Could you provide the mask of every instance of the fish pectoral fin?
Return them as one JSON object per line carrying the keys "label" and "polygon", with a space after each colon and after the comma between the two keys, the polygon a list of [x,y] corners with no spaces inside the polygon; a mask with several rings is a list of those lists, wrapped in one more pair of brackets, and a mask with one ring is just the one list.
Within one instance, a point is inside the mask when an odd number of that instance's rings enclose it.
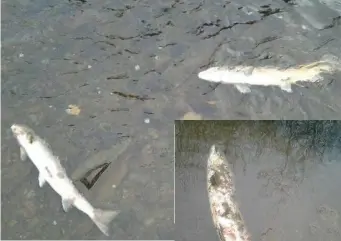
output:
{"label": "fish pectoral fin", "polygon": [[235,84],[235,86],[239,92],[243,93],[247,93],[251,92],[251,91],[250,87],[246,84]]}
{"label": "fish pectoral fin", "polygon": [[66,198],[62,199],[62,206],[64,211],[67,212],[69,211],[72,206],[74,202],[74,199],[69,198]]}
{"label": "fish pectoral fin", "polygon": [[25,150],[21,145],[20,147],[20,158],[23,162],[24,161],[26,160],[28,156],[27,157],[27,152]]}
{"label": "fish pectoral fin", "polygon": [[285,83],[281,85],[280,88],[285,91],[288,92],[292,93],[290,92],[292,92],[291,84],[289,83]]}
{"label": "fish pectoral fin", "polygon": [[41,173],[40,172],[38,177],[39,187],[42,187],[45,183],[46,181]]}

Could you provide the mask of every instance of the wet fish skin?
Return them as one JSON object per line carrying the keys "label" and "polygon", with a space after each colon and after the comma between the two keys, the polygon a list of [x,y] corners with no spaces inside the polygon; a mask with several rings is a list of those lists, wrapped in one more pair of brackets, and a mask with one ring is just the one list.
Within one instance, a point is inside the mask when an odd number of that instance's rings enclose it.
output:
{"label": "wet fish skin", "polygon": [[280,69],[273,67],[263,67],[241,66],[235,66],[234,68],[224,67],[213,67],[198,73],[198,77],[201,79],[212,82],[216,82],[228,84],[234,84],[237,89],[242,93],[247,93],[251,91],[249,87],[252,85],[265,86],[277,86],[287,92],[292,92],[291,85],[301,81],[311,82],[315,82],[321,79],[321,73],[331,72],[336,70],[338,65],[332,60],[322,60],[307,64],[298,66],[295,68]]}
{"label": "wet fish skin", "polygon": [[60,162],[59,158],[53,154],[48,143],[38,136],[32,129],[25,125],[13,124],[11,127],[11,131],[18,141],[20,148],[20,154],[22,161],[28,157],[33,163],[39,171],[38,182],[41,188],[46,182],[61,196],[63,209],[66,213],[73,206],[88,215],[100,230],[107,236],[109,236],[109,230],[108,225],[119,213],[119,211],[109,210],[103,210],[94,208],[76,188],[71,180],[67,175],[66,171]]}
{"label": "wet fish skin", "polygon": [[214,225],[215,225],[220,241],[251,241],[251,236],[247,229],[235,198],[234,176],[223,152],[219,147],[221,146],[213,145],[210,150],[207,163],[207,188],[212,216]]}

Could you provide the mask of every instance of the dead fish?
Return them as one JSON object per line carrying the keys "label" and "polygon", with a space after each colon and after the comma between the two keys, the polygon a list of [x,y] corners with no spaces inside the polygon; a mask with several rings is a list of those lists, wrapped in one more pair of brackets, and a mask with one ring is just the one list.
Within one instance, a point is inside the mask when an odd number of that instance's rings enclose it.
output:
{"label": "dead fish", "polygon": [[207,188],[212,216],[214,225],[215,226],[219,237],[221,241],[250,241],[251,239],[250,235],[246,227],[237,203],[234,197],[235,195],[235,189],[233,181],[233,174],[231,170],[224,154],[220,149],[213,145],[210,150],[207,163]]}
{"label": "dead fish", "polygon": [[238,91],[242,93],[247,93],[251,91],[250,87],[251,85],[266,86],[277,86],[287,92],[292,92],[292,84],[297,84],[297,82],[317,82],[321,80],[321,73],[331,72],[335,70],[336,63],[332,61],[327,61],[323,60],[300,66],[295,68],[279,69],[272,67],[259,67],[259,68],[251,66],[237,66],[233,68],[225,67],[213,67],[199,73],[198,76],[201,79],[212,82],[216,82],[228,84],[234,84]]}
{"label": "dead fish", "polygon": [[61,197],[63,210],[66,212],[73,206],[88,215],[97,226],[105,235],[109,236],[109,230],[108,225],[119,213],[119,211],[95,209],[76,188],[71,179],[67,176],[66,171],[60,162],[59,158],[52,153],[50,146],[31,129],[24,125],[12,124],[11,129],[19,144],[20,148],[20,157],[23,161],[29,157],[38,170],[39,174],[38,179],[39,187],[41,187],[47,182]]}

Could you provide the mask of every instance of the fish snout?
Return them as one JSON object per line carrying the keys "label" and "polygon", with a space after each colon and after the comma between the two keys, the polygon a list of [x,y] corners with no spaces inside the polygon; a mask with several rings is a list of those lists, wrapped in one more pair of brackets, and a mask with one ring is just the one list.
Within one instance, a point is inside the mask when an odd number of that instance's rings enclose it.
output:
{"label": "fish snout", "polygon": [[11,131],[15,134],[17,131],[17,126],[18,125],[14,124],[10,127],[11,129]]}
{"label": "fish snout", "polygon": [[15,124],[14,123],[11,127],[11,129],[12,133],[16,136],[24,134],[24,132],[20,126],[21,125]]}
{"label": "fish snout", "polygon": [[200,79],[212,81],[211,78],[212,80],[212,75],[214,74],[212,70],[209,69],[201,72],[199,72],[198,76]]}
{"label": "fish snout", "polygon": [[220,82],[221,80],[221,72],[217,67],[213,67],[206,70],[202,71],[198,73],[198,78],[208,81],[213,82]]}

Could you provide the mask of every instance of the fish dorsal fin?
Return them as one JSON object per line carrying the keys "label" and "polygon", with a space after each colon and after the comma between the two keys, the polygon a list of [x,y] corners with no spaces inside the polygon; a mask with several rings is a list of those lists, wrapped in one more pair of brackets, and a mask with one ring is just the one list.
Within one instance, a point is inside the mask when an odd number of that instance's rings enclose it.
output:
{"label": "fish dorsal fin", "polygon": [[40,140],[42,144],[43,145],[50,150],[51,150],[51,147],[49,143],[44,139],[40,138]]}
{"label": "fish dorsal fin", "polygon": [[325,61],[318,61],[314,62],[308,64],[304,64],[297,67],[300,69],[305,69],[320,68],[322,70],[327,70],[331,69],[331,64],[329,62]]}
{"label": "fish dorsal fin", "polygon": [[256,69],[252,66],[247,66],[249,67],[246,67],[243,69],[243,73],[247,76],[251,76],[253,72],[254,69]]}

